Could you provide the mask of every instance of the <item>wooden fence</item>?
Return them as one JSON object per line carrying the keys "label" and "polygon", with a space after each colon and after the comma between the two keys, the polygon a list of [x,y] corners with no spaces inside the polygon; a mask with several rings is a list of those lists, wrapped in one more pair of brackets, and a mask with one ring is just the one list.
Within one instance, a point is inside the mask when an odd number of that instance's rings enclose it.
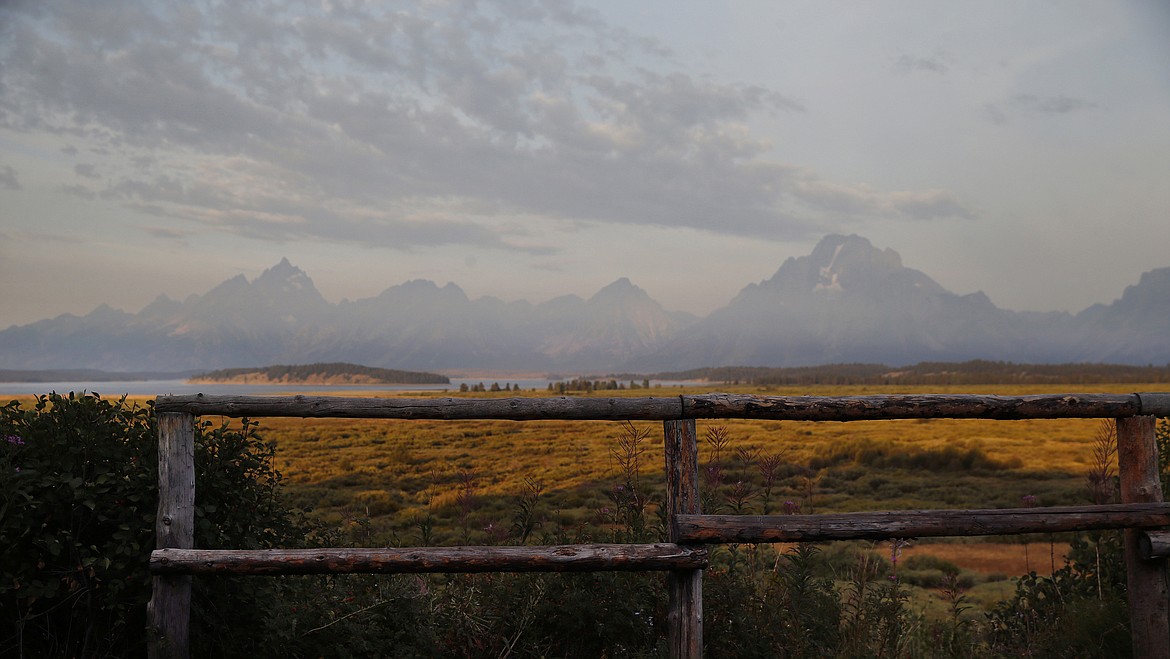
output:
{"label": "wooden fence", "polygon": [[[191,575],[252,574],[574,571],[665,571],[669,596],[669,644],[671,657],[702,656],[702,575],[707,563],[706,544],[1013,534],[1115,528],[1124,528],[1134,656],[1170,658],[1170,620],[1165,557],[1170,550],[1170,535],[1152,530],[1170,526],[1170,504],[1162,504],[1154,419],[1170,416],[1170,393],[1126,394],[1062,394],[1027,396],[909,395],[834,397],[790,397],[717,394],[634,398],[400,398],[161,396],[155,401],[159,431],[159,499],[156,549],[149,560],[155,583],[149,609],[151,658],[188,658]],[[197,415],[241,417],[305,417],[423,419],[663,421],[669,543],[542,546],[480,546],[406,549],[218,550],[194,549],[194,427]],[[1116,419],[1122,503],[1113,505],[997,510],[953,510],[874,512],[843,514],[742,516],[702,515],[699,502],[696,422],[698,418],[827,421],[944,418],[1016,420],[1066,418]]]}

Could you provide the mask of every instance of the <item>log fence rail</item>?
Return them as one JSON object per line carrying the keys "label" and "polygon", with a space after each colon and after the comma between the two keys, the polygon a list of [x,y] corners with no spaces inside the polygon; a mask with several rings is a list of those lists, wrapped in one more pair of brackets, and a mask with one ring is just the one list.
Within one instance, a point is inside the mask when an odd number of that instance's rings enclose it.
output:
{"label": "log fence rail", "polygon": [[[158,548],[150,556],[155,588],[148,609],[150,658],[187,659],[192,575],[259,574],[474,572],[666,571],[669,597],[669,651],[672,657],[702,656],[702,577],[708,544],[781,542],[1011,534],[1124,528],[1131,630],[1135,656],[1170,658],[1170,596],[1167,589],[1166,559],[1170,546],[1170,504],[1162,503],[1154,428],[1155,417],[1170,417],[1170,393],[1064,394],[1020,396],[956,395],[898,395],[833,397],[708,394],[671,397],[411,398],[161,396],[155,402],[159,432],[159,503],[156,532]],[[195,418],[200,415],[258,418],[279,417],[422,419],[663,421],[664,427],[666,498],[669,534],[668,543],[485,547],[422,547],[397,549],[213,550],[193,548]],[[702,515],[699,504],[696,418],[837,421],[944,418],[1013,420],[1071,418],[1116,419],[1121,504],[990,510],[897,511],[810,515],[756,516]]]}

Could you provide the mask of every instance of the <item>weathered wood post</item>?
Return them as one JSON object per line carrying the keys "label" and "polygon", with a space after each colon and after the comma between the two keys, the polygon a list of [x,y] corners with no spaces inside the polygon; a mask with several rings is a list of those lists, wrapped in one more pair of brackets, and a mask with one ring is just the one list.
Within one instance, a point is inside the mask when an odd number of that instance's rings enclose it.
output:
{"label": "weathered wood post", "polygon": [[[664,444],[669,541],[677,543],[680,535],[675,521],[678,514],[701,514],[698,484],[697,433],[695,419],[664,421]],[[672,570],[667,577],[669,600],[668,620],[670,657],[696,659],[702,657],[702,569]]]}
{"label": "weathered wood post", "polygon": [[[194,434],[195,416],[190,413],[175,413],[161,412],[157,417],[159,440],[159,497],[156,521],[156,547],[192,549],[194,544],[194,499],[195,495]],[[189,655],[189,630],[192,577],[188,575],[161,575],[153,577],[153,594],[148,606],[148,654],[151,659],[187,659]]]}
{"label": "weathered wood post", "polygon": [[[1141,530],[1125,529],[1125,560],[1127,568],[1127,584],[1134,657],[1165,659],[1170,658],[1170,617],[1165,559],[1142,560]],[[1162,501],[1155,433],[1155,416],[1135,416],[1116,419],[1121,499],[1123,503],[1146,503]]]}

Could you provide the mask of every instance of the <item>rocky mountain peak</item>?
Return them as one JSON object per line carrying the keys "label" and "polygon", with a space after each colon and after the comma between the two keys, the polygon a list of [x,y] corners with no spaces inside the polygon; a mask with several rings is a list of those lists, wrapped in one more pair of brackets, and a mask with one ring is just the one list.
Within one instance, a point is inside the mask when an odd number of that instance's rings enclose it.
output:
{"label": "rocky mountain peak", "polygon": [[258,292],[269,295],[293,295],[311,298],[321,298],[313,282],[303,270],[291,264],[287,258],[283,258],[278,264],[266,270],[252,282],[252,287]]}
{"label": "rocky mountain peak", "polygon": [[648,294],[642,289],[634,284],[626,277],[622,277],[601,289],[589,299],[589,303],[601,304],[623,303],[633,301],[652,301]]}
{"label": "rocky mountain peak", "polygon": [[888,290],[891,284],[902,286],[910,285],[933,292],[942,291],[940,287],[922,273],[904,267],[900,255],[892,249],[877,249],[865,238],[855,235],[829,235],[822,239],[808,256],[787,259],[773,277],[763,282],[756,288],[748,287],[742,292],[750,297],[754,294],[783,291],[787,294],[828,296],[847,295],[869,295],[881,289]]}
{"label": "rocky mountain peak", "polygon": [[847,285],[865,287],[877,278],[885,278],[904,269],[900,255],[892,249],[877,249],[865,238],[855,235],[846,236],[830,235],[820,241],[808,258],[807,275],[814,291],[843,291]]}
{"label": "rocky mountain peak", "polygon": [[1170,303],[1170,267],[1152,270],[1142,274],[1138,283],[1125,289],[1121,300],[1133,304],[1148,305],[1155,309],[1160,308],[1165,311]]}
{"label": "rocky mountain peak", "polygon": [[469,300],[466,294],[459,286],[450,282],[441,287],[432,281],[424,279],[415,279],[387,288],[379,295],[378,299],[389,302],[404,304],[436,303],[444,301],[454,303],[466,304]]}
{"label": "rocky mountain peak", "polygon": [[162,317],[176,312],[182,307],[182,303],[173,300],[165,294],[160,294],[149,304],[142,309],[138,315],[149,318],[154,317]]}

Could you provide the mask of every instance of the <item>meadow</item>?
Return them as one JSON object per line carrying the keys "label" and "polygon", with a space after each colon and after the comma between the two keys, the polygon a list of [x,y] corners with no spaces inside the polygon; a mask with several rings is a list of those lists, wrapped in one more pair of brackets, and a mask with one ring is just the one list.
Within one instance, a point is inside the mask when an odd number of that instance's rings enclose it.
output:
{"label": "meadow", "polygon": [[[260,419],[259,435],[275,445],[275,459],[291,503],[310,509],[356,544],[368,546],[407,546],[508,542],[520,508],[527,510],[534,533],[615,526],[614,515],[632,471],[651,518],[663,495],[661,423],[335,420],[331,419]],[[851,422],[698,421],[704,512],[800,513],[937,508],[983,508],[1082,504],[1090,501],[1087,476],[1094,463],[1094,442],[1103,422],[1082,419],[1001,421],[939,419]],[[932,540],[898,550],[912,565],[943,561],[962,569],[976,601],[991,602],[1012,590],[1009,578],[1033,570],[1046,575],[1063,564],[1069,537],[1022,536]],[[590,395],[674,395],[715,391],[777,395],[854,395],[884,393],[968,393],[1014,395],[1069,392],[1072,387],[1024,385],[778,387],[719,385],[710,387],[598,392]],[[1159,390],[1166,385],[1077,385],[1076,393],[1123,393]],[[531,391],[473,394],[477,396],[548,395]],[[633,434],[641,438],[633,455],[622,441]],[[922,579],[923,584],[937,585],[938,568]],[[434,391],[410,396],[451,395]],[[888,546],[874,550],[889,557]]]}

